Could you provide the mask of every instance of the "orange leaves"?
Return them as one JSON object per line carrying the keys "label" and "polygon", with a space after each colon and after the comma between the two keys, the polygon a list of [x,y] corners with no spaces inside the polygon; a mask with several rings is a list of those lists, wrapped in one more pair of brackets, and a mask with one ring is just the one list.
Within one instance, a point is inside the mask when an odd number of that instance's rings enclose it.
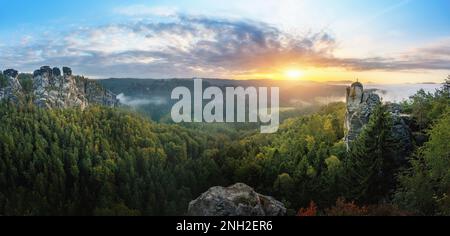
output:
{"label": "orange leaves", "polygon": [[306,217],[318,216],[317,215],[317,206],[312,200],[308,208],[303,208],[298,211],[297,216]]}
{"label": "orange leaves", "polygon": [[300,217],[323,216],[409,216],[413,214],[401,210],[397,207],[393,205],[388,204],[384,204],[365,206],[359,206],[354,202],[347,202],[344,198],[340,198],[336,201],[336,205],[330,208],[323,210],[319,210],[316,204],[312,200],[309,207],[300,209],[296,215]]}

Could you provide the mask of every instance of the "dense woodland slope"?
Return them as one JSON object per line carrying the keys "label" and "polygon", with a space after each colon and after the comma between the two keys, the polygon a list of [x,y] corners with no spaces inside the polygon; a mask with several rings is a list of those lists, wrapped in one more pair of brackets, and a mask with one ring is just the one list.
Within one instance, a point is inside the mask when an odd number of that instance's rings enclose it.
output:
{"label": "dense woodland slope", "polygon": [[74,109],[44,110],[24,101],[19,104],[4,102],[0,104],[0,215],[185,215],[189,201],[212,186],[243,182],[253,187],[259,192],[273,196],[286,204],[291,215],[297,214],[298,208],[301,215],[423,215],[450,215],[450,209],[450,148],[450,103],[448,85],[434,94],[420,92],[402,105],[415,121],[411,125],[415,133],[423,133],[423,143],[417,143],[414,154],[408,158],[408,163],[396,163],[392,161],[396,154],[396,145],[389,135],[393,120],[384,105],[379,107],[351,150],[347,152],[343,142],[345,103],[331,103],[317,111],[286,119],[276,134],[269,135],[245,130],[243,134],[235,127],[225,125],[197,127],[184,127],[177,125],[155,123],[141,115],[121,109],[92,106],[84,110]]}

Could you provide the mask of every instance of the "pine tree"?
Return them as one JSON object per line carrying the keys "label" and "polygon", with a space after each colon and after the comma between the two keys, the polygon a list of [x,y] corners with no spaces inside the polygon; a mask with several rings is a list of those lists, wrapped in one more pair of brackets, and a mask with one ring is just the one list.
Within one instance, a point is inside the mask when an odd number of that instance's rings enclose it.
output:
{"label": "pine tree", "polygon": [[347,198],[364,203],[376,203],[388,196],[389,193],[395,184],[393,180],[396,169],[394,162],[396,144],[392,135],[392,119],[385,106],[379,105],[372,115],[369,122],[363,130],[357,140],[353,143],[348,157],[345,163],[345,186]]}
{"label": "pine tree", "polygon": [[415,156],[411,160],[411,168],[403,173],[399,177],[399,187],[394,199],[396,204],[419,215],[450,215],[450,171],[450,146],[449,142],[450,136],[450,128],[448,125],[450,122],[450,108],[448,108],[442,119],[439,120],[428,133],[430,137],[429,141],[421,148],[417,152]]}

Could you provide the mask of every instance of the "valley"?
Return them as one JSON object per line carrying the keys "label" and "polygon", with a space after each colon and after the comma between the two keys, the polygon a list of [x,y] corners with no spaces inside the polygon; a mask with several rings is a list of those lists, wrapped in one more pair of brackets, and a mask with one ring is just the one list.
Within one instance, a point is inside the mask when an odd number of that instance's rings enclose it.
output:
{"label": "valley", "polygon": [[[88,106],[72,102],[70,92],[84,90],[68,89],[54,96],[55,87],[49,86],[40,91],[49,92],[47,97],[61,99],[64,103],[44,103],[52,106],[41,106],[36,98],[44,94],[34,92],[43,79],[53,77],[36,73],[28,90],[22,74],[6,72],[1,75],[3,100],[0,104],[0,215],[187,215],[189,204],[199,197],[199,205],[204,204],[200,196],[216,186],[231,186],[237,183],[249,185],[231,195],[218,195],[224,205],[222,197],[229,198],[230,212],[241,212],[231,206],[238,203],[268,209],[263,197],[254,198],[256,193],[276,199],[272,204],[282,204],[285,215],[448,215],[447,186],[447,164],[449,132],[449,81],[432,93],[420,90],[408,100],[398,104],[402,114],[408,116],[407,129],[411,132],[412,146],[405,153],[401,148],[403,144],[396,139],[393,113],[389,103],[381,103],[372,107],[368,118],[349,144],[345,142],[349,127],[345,126],[349,110],[349,102],[316,103],[315,98],[327,95],[345,96],[347,86],[335,86],[316,84],[318,90],[326,90],[315,94],[310,84],[284,87],[280,83],[281,105],[290,109],[282,109],[279,130],[273,134],[260,134],[258,124],[176,124],[169,119],[171,100],[167,103],[111,106],[97,102],[98,95],[79,93],[87,98]],[[100,95],[124,94],[149,101],[157,97],[165,100],[174,86],[192,86],[192,80],[128,80],[95,81]],[[275,85],[268,81],[223,81],[207,80],[203,82],[218,86],[247,85]],[[311,105],[295,105],[298,99]],[[51,104],[76,104],[63,107]],[[269,214],[266,209],[257,214]],[[66,88],[63,83],[55,88]],[[22,83],[18,87],[15,78]]]}

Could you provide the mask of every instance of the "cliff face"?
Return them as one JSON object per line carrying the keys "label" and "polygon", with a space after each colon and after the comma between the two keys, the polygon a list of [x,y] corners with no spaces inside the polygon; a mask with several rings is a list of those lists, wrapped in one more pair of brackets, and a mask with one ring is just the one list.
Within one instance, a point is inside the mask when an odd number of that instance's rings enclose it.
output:
{"label": "cliff face", "polygon": [[15,102],[17,102],[19,98],[23,95],[22,91],[22,87],[20,83],[17,78],[18,76],[18,72],[14,70],[10,69],[4,71],[2,77],[2,86],[0,86],[0,100],[6,99],[11,100]]}
{"label": "cliff face", "polygon": [[[34,72],[32,77],[32,89],[31,96],[34,104],[40,107],[49,109],[62,108],[79,108],[84,109],[89,105],[94,104],[112,107],[117,106],[119,102],[115,95],[101,86],[97,82],[77,76],[73,76],[70,68],[64,66],[62,73],[59,68],[52,68],[44,66]],[[18,72],[14,70],[11,69],[4,71],[3,76],[6,81],[5,86],[0,89],[0,100],[5,100],[16,101],[25,93],[18,79]]]}
{"label": "cliff face", "polygon": [[[373,92],[375,91],[364,90],[362,83],[356,82],[347,88],[346,101],[347,109],[345,126],[346,130],[345,142],[349,151],[352,142],[356,140],[364,127],[368,122],[376,107],[381,104],[381,97]],[[392,128],[393,136],[401,145],[399,152],[403,156],[407,156],[409,152],[413,149],[413,145],[412,136],[409,128],[405,121],[403,116],[401,113],[401,107],[396,104],[388,104],[392,117],[393,124]]]}
{"label": "cliff face", "polygon": [[347,89],[346,103],[347,105],[346,121],[345,125],[347,133],[346,134],[345,141],[348,149],[351,142],[352,143],[358,136],[362,129],[369,121],[371,115],[376,107],[381,104],[381,100],[379,96],[372,92],[368,91],[364,91],[362,84],[358,83],[354,83],[352,86]]}

